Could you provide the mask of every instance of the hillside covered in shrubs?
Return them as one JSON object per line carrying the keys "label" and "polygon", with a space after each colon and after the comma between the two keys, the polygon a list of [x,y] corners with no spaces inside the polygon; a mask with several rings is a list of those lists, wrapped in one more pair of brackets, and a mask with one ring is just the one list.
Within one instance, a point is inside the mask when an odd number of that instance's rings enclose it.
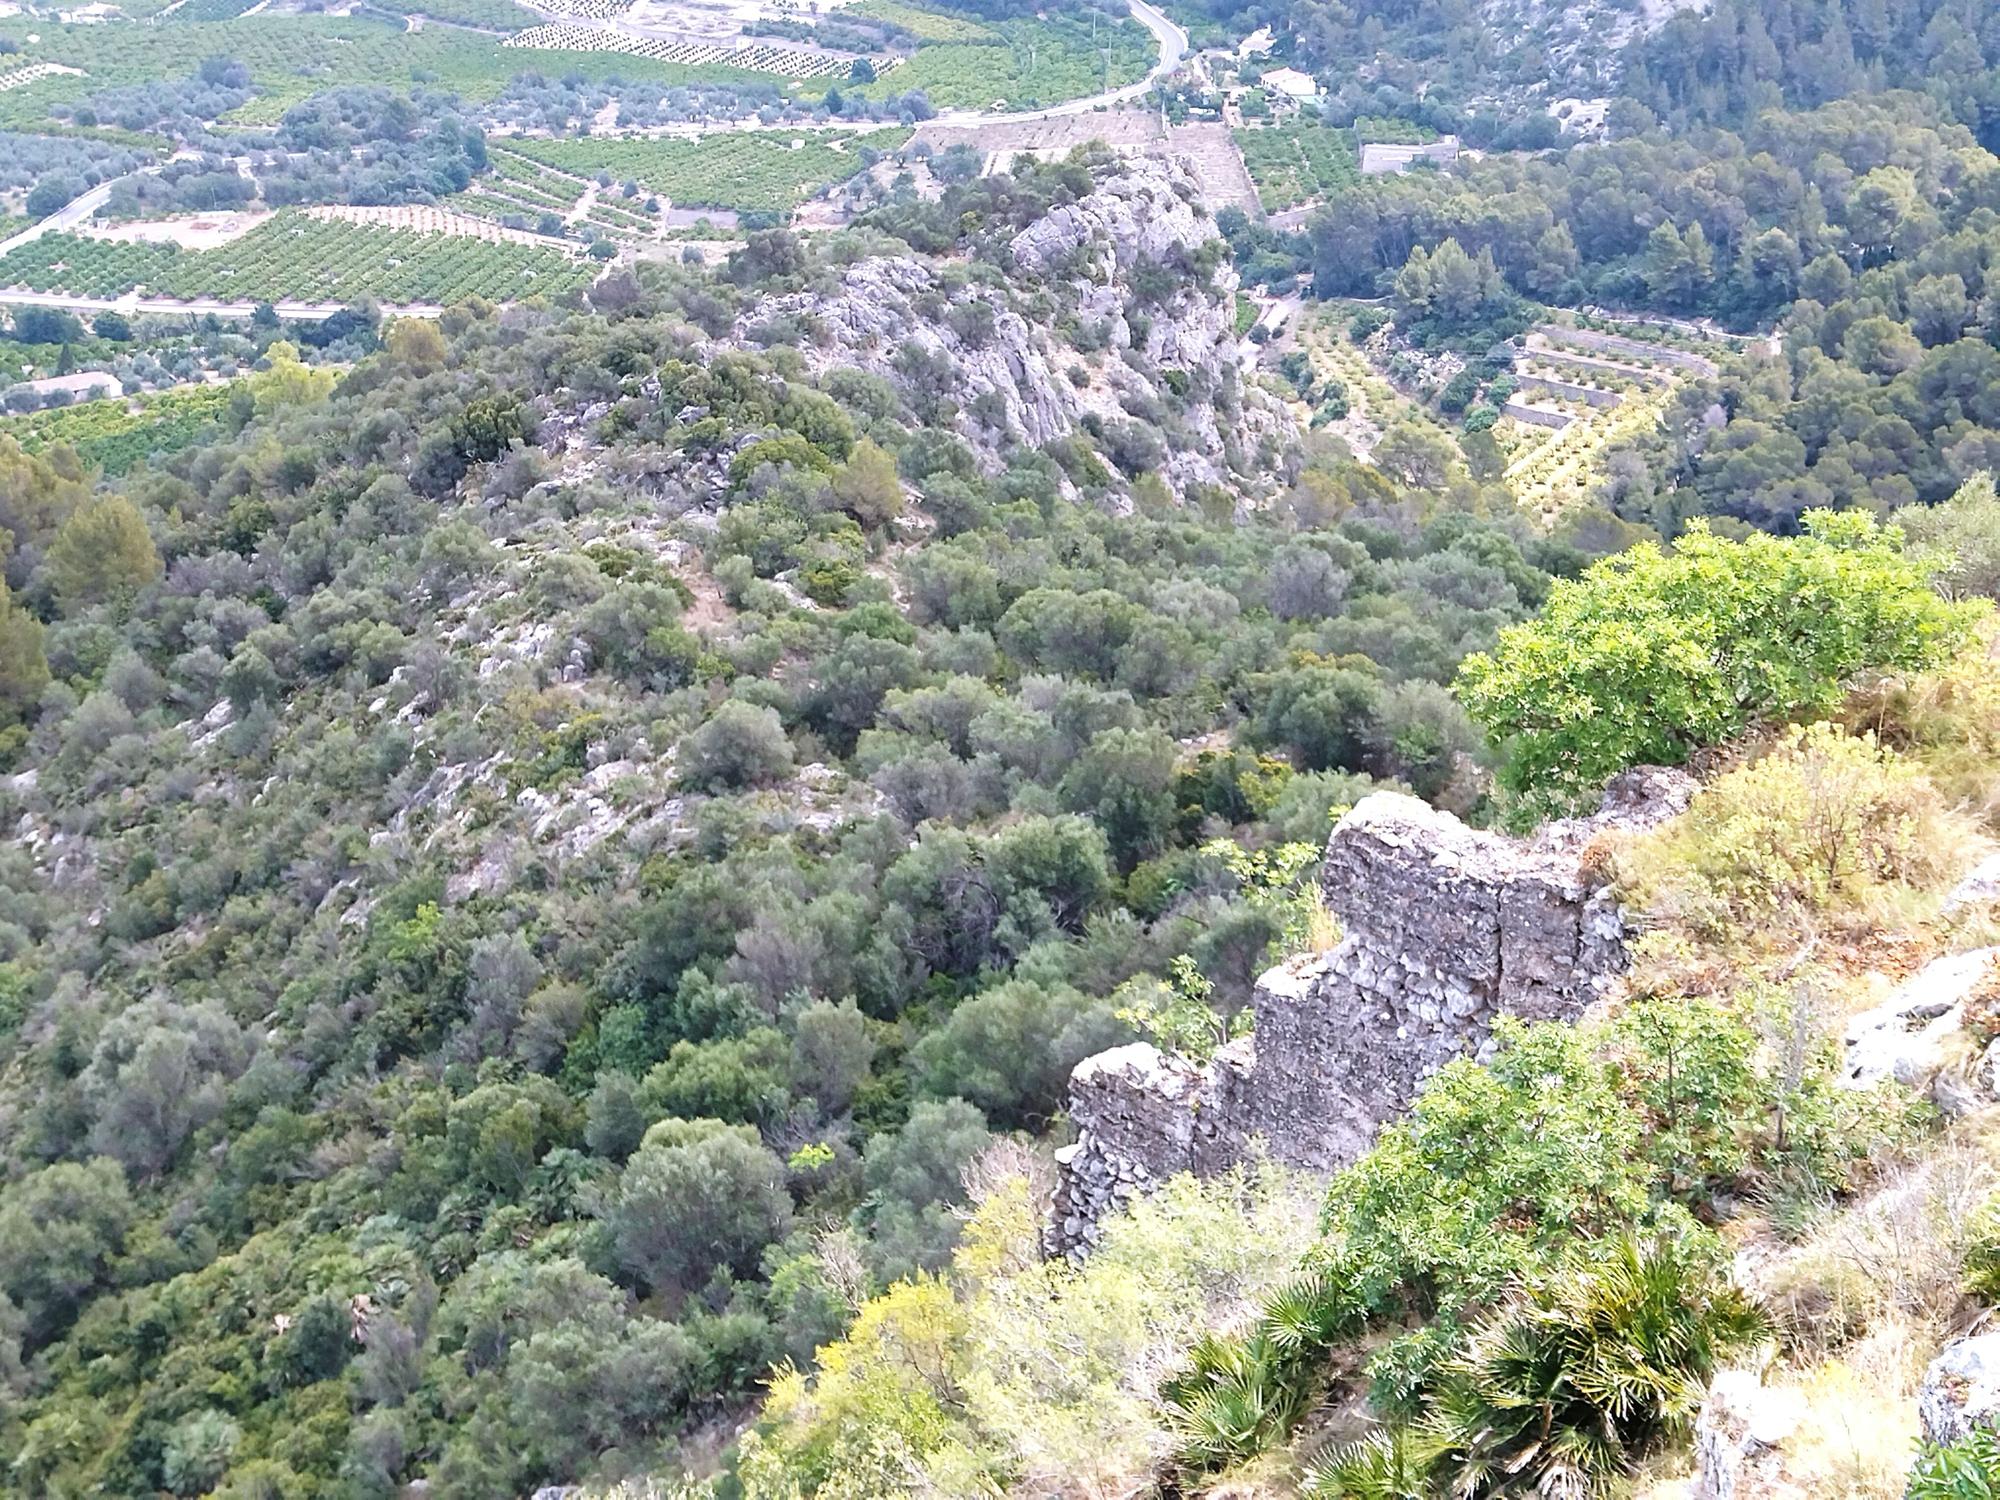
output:
{"label": "hillside covered in shrubs", "polygon": [[[1443,684],[1582,559],[1512,524],[1423,500],[1266,422],[1248,442],[1270,510],[1251,525],[1220,483],[1172,492],[1151,469],[1190,441],[1171,410],[1093,415],[1037,449],[1008,436],[1006,405],[960,409],[935,362],[977,355],[982,323],[875,373],[801,359],[811,321],[744,334],[745,314],[795,294],[833,295],[880,239],[767,237],[716,276],[680,268],[600,285],[593,308],[454,309],[438,326],[401,322],[348,371],[252,381],[192,446],[101,485],[62,449],[0,448],[10,546],[0,648],[7,753],[0,1222],[8,1482],[21,1493],[385,1494],[421,1475],[437,1494],[494,1495],[595,1475],[705,1468],[779,1361],[808,1362],[875,1293],[950,1263],[976,1167],[1049,1131],[1071,1066],[1202,987],[1232,1013],[1265,963],[1311,927],[1307,868],[1336,808],[1386,777],[1471,808],[1484,794],[1465,757],[1479,737]],[[1013,297],[1076,297],[1062,265],[993,290],[1010,238],[1111,171],[1103,161],[981,182],[960,219],[972,259],[928,296],[1010,318]],[[1159,331],[1199,326],[1208,295],[1172,287],[1091,295]],[[1070,350],[1084,384],[1176,382],[1138,342]],[[1202,420],[1234,435],[1259,395],[1216,386]]]}
{"label": "hillside covered in shrubs", "polygon": [[[1642,547],[1554,585],[1542,612],[1463,667],[1455,686],[1504,746],[1503,767],[1578,766],[1586,784],[1647,758],[1698,763],[1705,783],[1685,812],[1654,829],[1597,833],[1589,849],[1638,926],[1632,972],[1578,1023],[1500,1021],[1492,1048],[1435,1072],[1407,1116],[1317,1190],[1311,1241],[1300,1247],[1299,1185],[1271,1167],[1170,1184],[1115,1227],[1081,1268],[1040,1259],[1037,1215],[993,1190],[942,1275],[915,1278],[863,1307],[844,1341],[779,1380],[740,1465],[744,1495],[1179,1492],[1363,1500],[1519,1495],[1966,1495],[1993,1477],[1982,1399],[1925,1371],[1991,1300],[1999,1095],[1989,1065],[1996,909],[1991,874],[2000,670],[1990,603],[1940,593],[1964,555],[1917,551],[1861,518],[1819,515],[1801,540],[1732,543],[1693,532],[1669,558]],[[1731,1450],[1709,1390],[1724,1375],[1787,1416]],[[1982,483],[1926,520],[1963,533],[2000,515]],[[1570,810],[1576,797],[1529,775],[1517,808]],[[1930,1425],[1965,1400],[1971,1437]],[[1049,1184],[1029,1169],[1011,1191],[1034,1200]]]}
{"label": "hillside covered in shrubs", "polygon": [[[897,199],[838,233],[755,232],[718,268],[647,262],[558,299],[454,305],[434,322],[342,314],[341,359],[307,367],[274,341],[224,396],[108,476],[58,441],[0,442],[0,1245],[0,1488],[29,1496],[486,1497],[564,1486],[733,1497],[1667,1495],[1688,1479],[1696,1415],[1724,1371],[1797,1395],[1805,1492],[1875,1497],[1992,1468],[1985,1438],[1923,1442],[1915,1401],[1927,1363],[1996,1291],[1991,891],[1960,883],[1991,851],[2000,796],[2000,679],[1991,609],[2000,545],[1978,373],[1991,358],[1991,156],[1908,100],[1856,125],[1926,162],[1883,242],[1819,248],[1777,350],[1726,359],[1553,530],[1525,519],[1478,435],[1403,434],[1368,461],[1294,408],[1239,341],[1230,246],[1183,171],[1087,150]],[[1689,765],[1705,787],[1679,819],[1589,846],[1643,933],[1627,984],[1579,1025],[1519,1025],[1432,1076],[1412,1112],[1327,1183],[1262,1166],[1146,1196],[1080,1267],[1044,1259],[1041,1229],[1074,1065],[1134,1039],[1202,1057],[1239,1032],[1259,973],[1339,940],[1313,869],[1337,816],[1373,790],[1398,787],[1486,828],[1580,811],[1612,773],[1647,760]],[[1950,1018],[1921,1066],[1854,1052],[1847,1031],[1940,958],[1984,978],[1895,1038]],[[1581,152],[1568,164],[1490,168],[1589,200]],[[1371,190],[1397,212],[1458,192],[1421,173]],[[1300,253],[1324,258],[1354,228],[1329,217]],[[1817,152],[1756,167],[1780,195]],[[1706,281],[1681,311],[1731,311]],[[359,123],[299,119],[337,145]]]}

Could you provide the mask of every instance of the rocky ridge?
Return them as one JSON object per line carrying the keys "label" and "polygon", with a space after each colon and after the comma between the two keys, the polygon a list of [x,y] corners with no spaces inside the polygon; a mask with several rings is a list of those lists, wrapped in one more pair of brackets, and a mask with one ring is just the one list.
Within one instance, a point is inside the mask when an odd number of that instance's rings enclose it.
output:
{"label": "rocky ridge", "polygon": [[[1072,433],[1090,420],[1114,424],[1136,411],[1172,411],[1181,429],[1157,468],[1172,487],[1254,480],[1297,434],[1283,408],[1244,381],[1234,323],[1235,274],[1221,253],[1221,233],[1199,203],[1199,186],[1185,160],[1141,158],[1123,162],[1086,197],[1055,208],[1014,235],[1008,249],[1020,283],[1014,287],[967,281],[951,267],[914,257],[874,255],[846,267],[838,287],[767,299],[738,322],[732,341],[754,343],[758,325],[796,319],[815,332],[801,351],[810,370],[854,367],[882,377],[919,402],[948,393],[961,435],[990,463],[1015,443],[1038,447]],[[1042,290],[1103,357],[1082,353],[1053,325],[1030,320],[1016,291]],[[1174,271],[1164,294],[1134,286],[1153,268]],[[1205,279],[1188,273],[1204,261],[1212,267]]]}

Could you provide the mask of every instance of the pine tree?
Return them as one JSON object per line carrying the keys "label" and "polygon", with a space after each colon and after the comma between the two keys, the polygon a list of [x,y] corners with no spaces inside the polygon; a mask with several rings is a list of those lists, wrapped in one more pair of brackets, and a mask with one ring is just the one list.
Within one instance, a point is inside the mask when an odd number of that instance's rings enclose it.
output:
{"label": "pine tree", "polygon": [[15,600],[4,581],[0,579],[0,725],[12,726],[28,719],[50,679],[43,643],[43,626]]}
{"label": "pine tree", "polygon": [[47,569],[57,597],[66,613],[75,611],[129,594],[158,576],[162,565],[144,521],[134,505],[122,496],[110,495],[82,505],[62,524],[48,552]]}

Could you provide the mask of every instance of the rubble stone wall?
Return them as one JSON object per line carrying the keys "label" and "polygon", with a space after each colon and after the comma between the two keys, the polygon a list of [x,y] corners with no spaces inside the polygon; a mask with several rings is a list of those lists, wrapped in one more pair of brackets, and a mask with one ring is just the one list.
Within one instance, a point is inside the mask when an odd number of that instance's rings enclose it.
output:
{"label": "rubble stone wall", "polygon": [[1107,1210],[1168,1175],[1218,1173],[1262,1150],[1278,1162],[1328,1172],[1362,1154],[1381,1124],[1406,1110],[1423,1079],[1452,1059],[1482,1051],[1499,1016],[1572,1020],[1626,968],[1625,925],[1614,898],[1586,859],[1589,840],[1609,826],[1647,826],[1685,809],[1696,786],[1684,773],[1646,768],[1615,779],[1596,817],[1552,824],[1530,841],[1479,831],[1411,797],[1381,792],[1364,799],[1333,830],[1321,869],[1326,904],[1342,921],[1343,939],[1330,953],[1266,973],[1253,994],[1254,1031],[1201,1067],[1139,1042],[1085,1060],[1072,1075],[1068,1108],[1080,1136],[1059,1155],[1060,1180],[1048,1241],[1050,1253],[1078,1257],[1087,1251]]}

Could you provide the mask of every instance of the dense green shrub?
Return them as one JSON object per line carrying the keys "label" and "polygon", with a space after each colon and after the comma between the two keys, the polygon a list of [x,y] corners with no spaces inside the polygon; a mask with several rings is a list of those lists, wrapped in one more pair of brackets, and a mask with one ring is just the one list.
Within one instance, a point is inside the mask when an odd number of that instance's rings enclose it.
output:
{"label": "dense green shrub", "polygon": [[[1714,1238],[1689,1215],[1781,1175],[1803,1173],[1825,1193],[1845,1189],[1844,1163],[1880,1142],[1884,1125],[1866,1097],[1832,1086],[1830,1057],[1811,1049],[1795,1077],[1775,1067],[1760,1046],[1755,1014],[1681,998],[1643,1000],[1600,1028],[1502,1023],[1500,1049],[1490,1063],[1452,1062],[1427,1081],[1408,1117],[1385,1128],[1367,1153],[1335,1177],[1324,1201],[1321,1239],[1292,1283],[1269,1298],[1246,1334],[1196,1339],[1186,1368],[1163,1386],[1185,1462],[1207,1469],[1242,1460],[1281,1442],[1336,1366],[1351,1368],[1366,1334],[1372,1406],[1391,1423],[1381,1440],[1344,1450],[1319,1469],[1314,1493],[1429,1497],[1461,1482],[1467,1494],[1531,1493],[1555,1464],[1578,1463],[1578,1493],[1592,1494],[1690,1414],[1718,1350],[1758,1333],[1762,1318],[1728,1282]],[[1568,1433],[1556,1446],[1508,1451],[1516,1434],[1546,1421]],[[1523,1454],[1517,1480],[1498,1476]]]}
{"label": "dense green shrub", "polygon": [[1911,1472],[1905,1500],[1990,1500],[2000,1493],[2000,1434],[1982,1426],[1960,1441],[1952,1444],[1926,1444]]}
{"label": "dense green shrub", "polygon": [[1852,677],[1868,667],[1911,671],[1942,662],[1965,638],[1974,610],[1942,601],[1931,591],[1923,564],[1867,516],[1814,513],[1803,538],[1730,541],[1696,526],[1667,554],[1649,543],[1594,566],[1580,581],[1557,581],[1538,620],[1504,630],[1494,653],[1470,656],[1461,668],[1457,691],[1472,715],[1507,751],[1502,778],[1523,811],[1569,810],[1584,802],[1613,772],[1638,763],[1675,764],[1763,718],[1829,712]]}

